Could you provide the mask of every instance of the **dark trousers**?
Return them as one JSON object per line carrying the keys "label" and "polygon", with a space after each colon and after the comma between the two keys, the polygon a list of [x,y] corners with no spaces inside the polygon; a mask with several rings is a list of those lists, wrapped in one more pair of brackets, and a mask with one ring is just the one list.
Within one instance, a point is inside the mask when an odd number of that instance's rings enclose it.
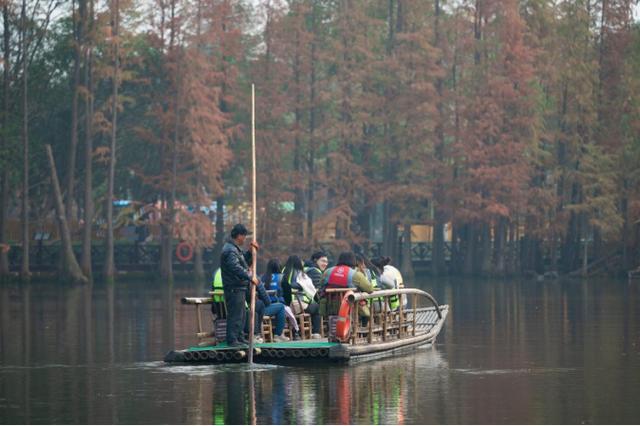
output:
{"label": "dark trousers", "polygon": [[[254,335],[257,336],[261,335],[262,327],[262,321],[264,316],[265,310],[265,306],[263,302],[256,297],[255,302],[255,316],[254,331]],[[244,330],[245,334],[249,335],[249,322],[250,324],[249,317],[250,301],[248,297],[247,304],[248,308],[246,312],[246,321],[244,325]],[[247,294],[251,294],[248,291]]]}
{"label": "dark trousers", "polygon": [[237,341],[244,327],[245,319],[245,311],[246,289],[242,288],[224,288],[224,294],[227,312],[227,320],[226,339],[227,343],[233,343]]}
{"label": "dark trousers", "polygon": [[310,314],[312,326],[312,333],[316,334],[320,334],[321,322],[321,317],[319,311],[319,304],[314,302],[314,303],[309,304],[305,312]]}
{"label": "dark trousers", "polygon": [[285,309],[283,303],[271,303],[270,305],[265,307],[264,315],[275,318],[275,335],[281,336],[285,326],[286,317],[285,316]]}

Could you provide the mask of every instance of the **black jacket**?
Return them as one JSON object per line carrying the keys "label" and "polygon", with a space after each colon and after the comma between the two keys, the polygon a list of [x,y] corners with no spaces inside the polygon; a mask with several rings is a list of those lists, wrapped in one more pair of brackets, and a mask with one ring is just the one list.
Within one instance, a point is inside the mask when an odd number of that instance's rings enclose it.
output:
{"label": "black jacket", "polygon": [[[270,298],[263,283],[262,282],[256,286],[256,300],[258,300],[262,301],[265,307],[270,305],[272,303]],[[249,304],[250,300],[250,292],[247,292],[247,301]]]}
{"label": "black jacket", "polygon": [[321,286],[321,282],[323,274],[320,270],[315,263],[310,260],[307,260],[304,265],[306,273],[312,281],[314,286],[318,290]]}
{"label": "black jacket", "polygon": [[252,260],[251,251],[244,252],[232,241],[227,241],[223,247],[221,254],[220,264],[223,287],[227,289],[236,288],[247,289],[252,277],[249,274],[249,265]]}

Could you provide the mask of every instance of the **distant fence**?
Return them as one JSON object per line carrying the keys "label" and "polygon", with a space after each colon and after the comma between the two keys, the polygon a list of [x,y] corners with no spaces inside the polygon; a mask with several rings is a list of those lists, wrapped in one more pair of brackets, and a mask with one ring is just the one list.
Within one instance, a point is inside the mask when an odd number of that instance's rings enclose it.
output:
{"label": "distant fence", "polygon": [[[160,259],[160,244],[135,244],[117,243],[114,247],[114,261],[117,269],[121,271],[133,271],[152,272],[158,270]],[[30,246],[30,267],[32,271],[55,271],[58,267],[60,260],[60,244],[36,244]],[[92,265],[94,270],[99,271],[104,264],[105,252],[105,245],[92,245]],[[22,260],[22,246],[13,246],[9,253],[10,270],[19,271]],[[182,263],[175,255],[175,244],[172,253],[173,265],[175,270],[182,270],[189,271],[193,270],[193,259]],[[212,268],[214,263],[213,258],[213,249],[208,248],[203,251],[203,261],[205,268]],[[81,253],[81,245],[74,245],[73,249],[79,260]]]}
{"label": "distant fence", "polygon": [[[131,271],[152,272],[158,270],[160,258],[160,244],[145,244],[117,243],[114,247],[114,259],[117,269],[121,271]],[[30,245],[30,267],[32,271],[48,272],[57,270],[60,260],[60,243],[43,243],[36,241]],[[425,266],[430,263],[432,254],[432,243],[414,243],[411,250],[412,254],[412,260],[416,266]],[[93,244],[92,249],[92,264],[94,270],[99,271],[103,265],[103,261],[105,257],[105,248],[103,244]],[[13,246],[9,252],[9,261],[11,270],[19,271],[22,259],[22,246]],[[214,258],[214,249],[206,248],[203,252],[203,262],[205,271],[209,271],[218,264],[218,260]],[[183,263],[176,257],[174,244],[172,252],[173,266],[176,271],[192,271],[194,266],[193,259]],[[382,242],[369,245],[367,252],[367,256],[374,257],[382,254]],[[451,244],[445,243],[445,260],[449,261],[451,257]],[[78,244],[72,247],[79,260],[82,247]]]}
{"label": "distant fence", "polygon": [[[420,242],[418,243],[412,243],[411,248],[412,262],[417,263],[431,262],[432,258],[432,243],[428,242]],[[383,243],[374,243],[369,245],[369,248],[366,255],[371,258],[382,255],[386,255],[383,252]],[[450,242],[444,242],[444,255],[445,261],[449,261],[451,259],[452,249]]]}

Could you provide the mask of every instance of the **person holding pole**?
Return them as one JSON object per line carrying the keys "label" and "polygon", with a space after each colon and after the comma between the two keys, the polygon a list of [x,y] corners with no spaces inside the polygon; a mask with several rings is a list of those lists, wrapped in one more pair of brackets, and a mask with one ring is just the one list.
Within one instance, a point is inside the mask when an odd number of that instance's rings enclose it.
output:
{"label": "person holding pole", "polygon": [[247,293],[250,285],[256,286],[260,282],[255,272],[250,270],[249,265],[253,259],[253,250],[257,251],[260,245],[255,241],[251,242],[251,250],[243,252],[242,248],[249,232],[243,224],[235,224],[230,233],[231,239],[224,244],[221,255],[220,265],[227,315],[226,342],[231,347],[243,346],[249,343],[241,334],[245,324],[245,303],[247,299]]}

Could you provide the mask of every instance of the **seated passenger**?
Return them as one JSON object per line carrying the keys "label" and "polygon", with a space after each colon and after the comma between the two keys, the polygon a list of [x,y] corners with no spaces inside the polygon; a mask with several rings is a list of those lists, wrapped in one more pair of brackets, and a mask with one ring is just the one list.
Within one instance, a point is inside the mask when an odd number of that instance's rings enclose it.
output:
{"label": "seated passenger", "polygon": [[311,259],[305,262],[304,269],[305,273],[311,278],[314,286],[318,289],[320,288],[322,279],[323,272],[325,271],[328,265],[328,258],[326,253],[322,251],[319,251],[312,254]]}
{"label": "seated passenger", "polygon": [[[384,290],[394,289],[394,282],[387,276],[381,275],[380,270],[364,256],[360,254],[356,255],[357,269],[364,274],[374,287],[374,291]],[[384,297],[372,299],[371,298],[369,306],[373,306],[376,312],[382,311],[384,306]]]}
{"label": "seated passenger", "polygon": [[[256,287],[255,311],[256,321],[254,325],[254,341],[258,343],[263,343],[262,332],[262,320],[264,315],[275,318],[274,342],[285,342],[291,340],[283,335],[285,323],[285,306],[281,303],[272,303],[263,283],[261,281]],[[248,334],[249,326],[249,321],[245,322],[245,333]],[[249,306],[250,300],[250,292],[247,292],[247,306]]]}
{"label": "seated passenger", "polygon": [[[281,283],[284,299],[287,305],[291,306],[295,314],[299,314],[303,311],[311,316],[312,328],[312,333],[311,337],[314,339],[321,337],[320,333],[321,321],[319,310],[319,305],[314,301],[315,289],[310,278],[304,273],[303,264],[298,256],[290,256],[283,271]],[[292,289],[297,291],[295,301]],[[308,285],[302,281],[308,279]]]}
{"label": "seated passenger", "polygon": [[221,269],[217,268],[214,274],[212,282],[212,290],[221,293],[212,297],[213,302],[211,308],[215,319],[226,319],[225,307],[224,303],[223,286],[221,273]]}
{"label": "seated passenger", "polygon": [[284,305],[285,313],[287,319],[293,331],[293,340],[299,340],[301,339],[299,327],[297,320],[290,307],[285,302],[282,290],[281,281],[282,277],[280,264],[277,259],[272,259],[267,264],[266,273],[261,277],[261,281],[264,285],[269,295],[269,297],[272,303],[280,303]]}
{"label": "seated passenger", "polygon": [[[399,289],[404,288],[403,279],[399,270],[391,265],[390,266],[391,258],[389,257],[378,257],[371,260],[372,264],[374,265],[382,272],[380,278],[393,284],[393,289]],[[400,304],[400,300],[398,296],[393,296],[389,298],[390,310],[397,310]]]}
{"label": "seated passenger", "polygon": [[[336,266],[327,269],[323,274],[322,287],[322,291],[333,288],[347,288],[370,293],[374,292],[374,287],[363,272],[357,270],[357,264],[355,255],[351,252],[342,252],[339,257]],[[340,299],[335,298],[331,301],[324,297],[320,300],[324,304],[323,311],[328,315],[337,315],[340,305]],[[370,315],[368,306],[360,304],[360,315],[367,317]]]}

